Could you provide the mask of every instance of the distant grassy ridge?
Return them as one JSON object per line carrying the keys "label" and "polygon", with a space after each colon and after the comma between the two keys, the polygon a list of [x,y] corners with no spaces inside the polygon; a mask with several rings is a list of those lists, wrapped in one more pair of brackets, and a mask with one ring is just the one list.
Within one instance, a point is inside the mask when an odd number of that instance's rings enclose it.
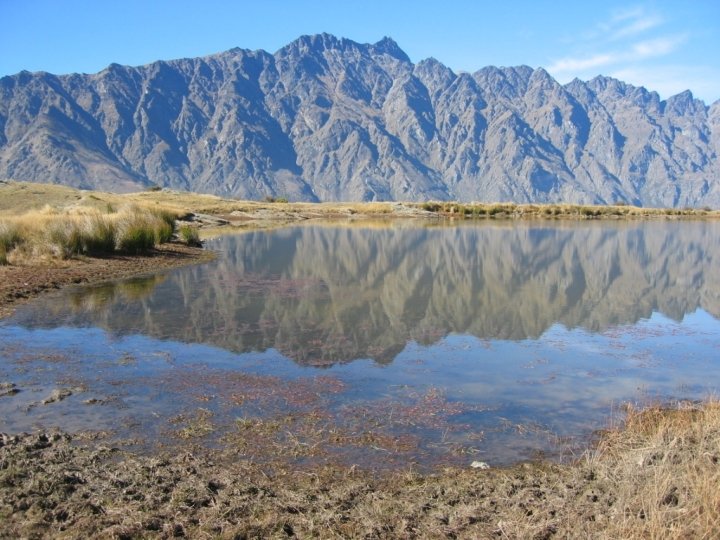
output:
{"label": "distant grassy ridge", "polygon": [[282,197],[260,201],[246,201],[224,198],[213,195],[167,190],[150,190],[142,192],[122,194],[80,190],[64,186],[23,182],[0,182],[0,217],[20,214],[50,207],[70,212],[80,209],[95,209],[103,214],[108,206],[119,207],[134,205],[146,208],[161,208],[179,215],[191,213],[220,216],[234,222],[283,221],[312,218],[359,217],[434,217],[472,219],[634,219],[638,218],[707,219],[720,218],[720,211],[709,208],[645,208],[622,204],[609,205],[547,204],[532,204],[431,201],[418,203],[404,202],[334,202],[322,203],[286,202]]}
{"label": "distant grassy ridge", "polygon": [[557,218],[580,218],[584,219],[601,218],[648,217],[720,217],[720,212],[707,207],[702,209],[688,208],[678,209],[670,208],[648,208],[625,205],[626,204],[603,205],[553,204],[477,203],[438,202],[431,201],[414,205],[425,211],[440,215],[470,218],[513,218],[522,217]]}
{"label": "distant grassy ridge", "polygon": [[4,217],[0,216],[0,264],[8,264],[14,261],[48,258],[67,259],[78,255],[95,256],[108,255],[117,252],[136,254],[148,252],[157,245],[171,241],[175,232],[175,221],[178,217],[178,212],[163,208],[145,208],[138,206],[127,206],[117,211],[109,204],[103,212],[94,208],[82,207],[60,210],[47,206],[42,209]]}
{"label": "distant grassy ridge", "polygon": [[233,212],[253,214],[264,211],[273,213],[302,214],[310,214],[314,217],[361,214],[383,215],[392,213],[392,203],[386,202],[350,203],[325,203],[283,202],[283,198],[273,201],[247,201],[224,198],[214,195],[168,190],[150,190],[141,192],[120,194],[96,191],[81,190],[61,185],[9,181],[0,183],[0,218],[4,215],[16,215],[50,206],[61,209],[84,208],[93,208],[103,211],[108,204],[118,207],[131,204],[147,207],[160,206],[184,215],[189,212],[216,215],[227,215]]}

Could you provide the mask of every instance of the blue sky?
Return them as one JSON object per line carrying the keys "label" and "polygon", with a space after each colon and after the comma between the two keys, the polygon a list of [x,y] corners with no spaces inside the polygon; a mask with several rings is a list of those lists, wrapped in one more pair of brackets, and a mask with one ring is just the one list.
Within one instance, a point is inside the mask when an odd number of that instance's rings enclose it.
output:
{"label": "blue sky", "polygon": [[664,98],[687,89],[709,104],[720,98],[720,0],[630,2],[611,0],[601,2],[485,1],[328,0],[263,0],[247,1],[127,0],[0,0],[0,76],[24,70],[59,73],[100,71],[111,62],[136,66],[160,59],[201,56],[235,47],[274,51],[303,34],[327,32],[361,42],[374,42],[385,36],[393,37],[414,62],[433,56],[456,71],[474,71],[487,65],[544,67],[561,82],[603,74],[655,90]]}

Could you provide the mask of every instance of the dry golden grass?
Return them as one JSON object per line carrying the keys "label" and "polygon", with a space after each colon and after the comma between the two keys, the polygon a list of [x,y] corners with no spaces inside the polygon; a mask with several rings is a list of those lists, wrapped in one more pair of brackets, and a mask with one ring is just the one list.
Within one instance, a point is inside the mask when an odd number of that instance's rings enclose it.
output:
{"label": "dry golden grass", "polygon": [[340,202],[322,203],[247,201],[223,198],[218,196],[169,190],[149,191],[121,194],[79,190],[63,186],[22,182],[0,183],[0,216],[19,214],[49,206],[61,211],[83,208],[94,208],[104,213],[109,206],[114,208],[132,204],[147,208],[164,207],[179,214],[196,213],[231,217],[237,221],[270,219],[275,221],[325,217],[372,216],[410,217],[420,215],[433,215],[447,217],[508,219],[529,218],[558,219],[562,218],[577,219],[666,218],[719,218],[720,211],[707,209],[666,209],[644,208],[626,205],[602,206],[563,204],[466,203],[434,201],[422,203],[393,203],[389,202],[347,203]]}
{"label": "dry golden grass", "polygon": [[556,219],[560,218],[587,219],[593,219],[653,217],[679,217],[692,218],[707,217],[716,218],[720,217],[720,211],[707,208],[699,209],[689,208],[679,209],[657,208],[647,208],[625,205],[586,205],[553,203],[547,204],[484,203],[475,202],[466,204],[454,202],[431,201],[424,203],[413,203],[412,206],[435,214],[454,217],[475,218],[535,218]]}
{"label": "dry golden grass", "polygon": [[[644,410],[629,407],[624,425],[603,433],[597,446],[576,463],[560,466],[539,463],[486,471],[448,470],[432,475],[405,472],[370,478],[360,472],[319,471],[306,486],[296,475],[275,486],[278,505],[255,505],[247,526],[268,535],[288,523],[301,536],[323,537],[328,536],[371,538],[544,538],[655,539],[718,538],[720,524],[720,402],[711,401],[701,405],[683,403],[671,409],[655,406]],[[282,511],[282,507],[300,509],[299,515]]]}
{"label": "dry golden grass", "polygon": [[[50,184],[40,184],[25,182],[9,182],[0,184],[0,216],[14,216],[39,211],[43,213],[81,213],[85,210],[93,209],[105,213],[115,211],[115,209],[132,205],[144,208],[152,208],[160,206],[165,209],[181,214],[187,211],[183,208],[182,204],[175,206],[171,202],[174,198],[162,192],[146,192],[130,194],[119,194],[94,191],[79,190],[69,187]],[[202,202],[203,196],[198,196],[198,200]]]}
{"label": "dry golden grass", "polygon": [[624,428],[605,433],[596,450],[588,459],[588,464],[596,474],[614,484],[617,498],[604,534],[609,538],[717,538],[720,533],[720,402],[713,400],[703,405],[681,404],[674,409],[654,407],[644,410],[629,408]]}
{"label": "dry golden grass", "polygon": [[83,192],[70,187],[48,184],[38,184],[23,182],[0,183],[0,215],[22,214],[31,210],[38,210],[47,205],[59,207],[70,207],[78,204],[85,196]]}
{"label": "dry golden grass", "polygon": [[245,201],[223,198],[219,196],[169,190],[150,191],[122,194],[80,190],[64,186],[23,182],[10,182],[0,184],[0,215],[17,215],[49,206],[58,210],[72,210],[80,208],[94,208],[104,212],[108,206],[117,207],[132,204],[146,208],[162,207],[181,214],[191,212],[205,214],[228,215],[234,212],[253,214],[264,211],[268,212],[290,214],[308,214],[320,217],[325,216],[363,214],[379,215],[392,213],[392,203],[382,202],[360,203],[290,203],[259,201]]}
{"label": "dry golden grass", "polygon": [[117,210],[107,206],[105,213],[93,207],[73,207],[60,210],[47,205],[38,210],[30,210],[20,214],[0,216],[0,263],[7,264],[15,261],[34,262],[50,259],[67,259],[77,255],[104,255],[119,250],[131,253],[146,251],[156,245],[170,241],[174,228],[174,222],[178,214],[176,210],[162,207],[143,207],[127,205]]}

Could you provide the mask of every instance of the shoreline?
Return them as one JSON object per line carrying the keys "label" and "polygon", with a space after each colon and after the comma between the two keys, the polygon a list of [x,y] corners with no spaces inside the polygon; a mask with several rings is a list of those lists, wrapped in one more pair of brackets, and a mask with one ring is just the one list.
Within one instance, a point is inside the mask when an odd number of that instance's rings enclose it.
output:
{"label": "shoreline", "polygon": [[50,262],[0,266],[0,320],[9,317],[17,307],[48,292],[72,285],[95,284],[125,278],[137,277],[161,271],[211,261],[216,256],[212,252],[178,243],[161,244],[146,255],[128,255],[118,254],[106,257],[81,257],[64,261],[54,260]]}
{"label": "shoreline", "polygon": [[[422,203],[360,203],[353,205],[338,203],[253,203],[258,206],[251,211],[210,214],[190,214],[190,220],[205,237],[259,230],[266,230],[307,223],[325,223],[359,225],[377,220],[390,222],[412,220],[439,224],[460,225],[495,222],[505,223],[538,221],[550,223],[588,221],[636,222],[640,220],[662,221],[715,219],[720,216],[720,211],[707,212],[703,210],[686,213],[678,210],[671,213],[655,212],[652,208],[642,212],[621,215],[611,212],[594,215],[583,214],[578,206],[573,206],[573,213],[556,213],[542,211],[556,205],[498,205],[515,208],[532,207],[532,211],[484,212],[480,214],[457,210],[458,203],[443,204],[454,211],[449,212],[443,207],[437,207],[432,212],[421,209]],[[148,254],[132,255],[119,253],[104,257],[77,257],[66,260],[53,259],[0,266],[0,320],[9,317],[18,306],[47,292],[71,285],[92,284],[124,278],[137,277],[163,270],[207,262],[215,257],[201,247],[191,247],[179,242],[158,245]],[[372,210],[366,211],[351,208],[363,206]],[[322,212],[311,211],[313,207],[324,208]],[[462,208],[471,208],[471,205],[458,205]]]}
{"label": "shoreline", "polygon": [[94,209],[104,211],[108,206],[139,205],[148,207],[163,206],[181,213],[194,213],[200,218],[242,225],[254,224],[261,226],[266,222],[290,222],[321,218],[351,218],[355,219],[374,218],[412,218],[488,220],[539,219],[553,220],[562,219],[588,220],[687,219],[720,219],[720,210],[709,208],[656,208],[631,206],[627,204],[603,205],[565,203],[537,203],[433,201],[421,202],[386,201],[380,202],[304,202],[256,201],[229,199],[218,196],[165,189],[123,194],[82,190],[59,185],[14,181],[0,182],[0,219],[49,207],[57,209]]}

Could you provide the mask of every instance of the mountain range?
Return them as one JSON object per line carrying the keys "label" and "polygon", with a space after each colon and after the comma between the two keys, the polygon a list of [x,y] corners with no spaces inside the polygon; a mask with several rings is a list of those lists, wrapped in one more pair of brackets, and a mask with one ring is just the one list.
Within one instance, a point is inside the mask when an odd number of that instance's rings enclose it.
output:
{"label": "mountain range", "polygon": [[662,101],[657,93],[604,76],[561,85],[540,67],[486,67],[474,73],[456,73],[432,57],[415,64],[390,37],[370,45],[323,34],[301,37],[274,53],[236,49],[201,58],[160,61],[139,68],[112,64],[99,73],[59,75],[25,72],[0,78],[0,178],[65,184],[80,188],[126,191],[158,186],[255,200],[270,196],[309,201],[430,200],[603,203],[626,202],[650,207],[720,206],[720,99],[709,106],[686,91]]}

